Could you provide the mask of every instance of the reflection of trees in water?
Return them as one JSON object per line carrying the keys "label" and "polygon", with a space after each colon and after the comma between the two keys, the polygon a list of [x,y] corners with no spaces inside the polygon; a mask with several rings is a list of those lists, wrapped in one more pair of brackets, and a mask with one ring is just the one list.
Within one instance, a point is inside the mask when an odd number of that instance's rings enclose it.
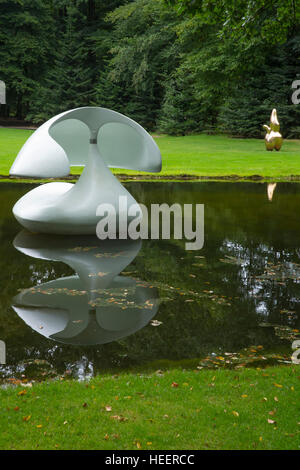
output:
{"label": "reflection of trees in water", "polygon": [[254,246],[244,246],[225,239],[221,251],[232,256],[236,259],[235,268],[240,285],[239,291],[241,296],[250,298],[254,301],[255,309],[258,315],[263,317],[269,321],[296,325],[299,318],[300,306],[299,288],[300,284],[300,264],[293,261],[298,259],[298,249],[286,250],[278,250],[261,243]]}
{"label": "reflection of trees in water", "polygon": [[[278,185],[271,205],[266,198],[266,185],[231,185],[231,190],[224,184],[175,183],[170,185],[133,183],[129,189],[139,202],[150,203],[166,202],[205,203],[205,247],[199,252],[185,252],[184,241],[146,241],[139,255],[126,270],[130,275],[159,285],[160,296],[164,299],[156,319],[163,322],[158,328],[149,325],[132,336],[110,344],[90,348],[56,345],[32,331],[9,309],[10,298],[16,294],[16,287],[24,288],[71,274],[72,270],[62,263],[26,259],[23,255],[14,253],[9,245],[11,238],[2,239],[1,262],[7,269],[3,269],[1,275],[2,292],[0,310],[0,337],[8,343],[8,360],[13,365],[25,360],[40,358],[47,360],[61,373],[72,366],[86,373],[111,368],[118,368],[164,358],[177,360],[202,356],[210,352],[227,351],[232,352],[253,344],[261,344],[270,349],[285,347],[290,351],[290,343],[277,337],[272,327],[260,327],[261,322],[284,324],[299,328],[299,248],[299,223],[298,212],[300,195],[295,186]],[[201,293],[200,299],[189,295],[189,291]],[[167,290],[166,285],[174,287],[175,291]],[[218,303],[223,295],[226,303]],[[177,294],[178,289],[184,291],[184,295]]]}
{"label": "reflection of trees in water", "polygon": [[[53,343],[32,332],[15,317],[9,328],[3,331],[10,343],[9,354],[9,361],[14,364],[27,359],[42,358],[53,364],[58,372],[62,373],[67,369],[76,369],[80,375],[90,374],[94,371],[140,364],[160,358],[176,360],[203,356],[211,352],[228,351],[236,351],[253,344],[262,344],[266,348],[274,348],[285,343],[276,336],[273,328],[261,328],[259,324],[264,316],[268,314],[268,321],[274,323],[283,322],[287,319],[280,314],[280,310],[290,308],[296,298],[294,281],[288,281],[285,286],[272,281],[266,281],[265,285],[255,277],[263,273],[268,260],[289,260],[294,254],[290,252],[280,253],[264,244],[248,246],[225,239],[217,250],[208,247],[201,253],[205,258],[198,259],[193,252],[186,253],[181,242],[175,243],[166,241],[158,243],[152,242],[145,243],[141,253],[126,270],[148,281],[161,285],[160,296],[165,300],[162,304],[157,317],[163,324],[158,327],[148,326],[131,337],[106,345],[89,348],[60,345],[53,347]],[[65,267],[62,263],[36,262],[24,266],[28,280],[27,286],[31,284],[33,271],[37,283],[59,277]],[[201,298],[195,298],[188,292],[197,292],[201,294]],[[221,262],[227,255],[229,262]],[[178,287],[185,295],[178,294]],[[226,304],[219,302],[225,297]],[[192,272],[197,278],[190,278]],[[175,288],[168,290],[167,285]],[[288,265],[288,274],[292,266]]]}

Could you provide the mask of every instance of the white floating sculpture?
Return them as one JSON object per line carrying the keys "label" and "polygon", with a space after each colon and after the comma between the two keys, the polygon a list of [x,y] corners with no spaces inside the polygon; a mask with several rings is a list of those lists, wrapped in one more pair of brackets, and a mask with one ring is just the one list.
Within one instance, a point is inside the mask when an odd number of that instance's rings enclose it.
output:
{"label": "white floating sculpture", "polygon": [[105,344],[131,335],[148,324],[158,311],[159,302],[157,289],[143,281],[136,280],[128,276],[118,275],[136,257],[141,247],[141,241],[123,240],[108,240],[100,242],[96,237],[59,237],[35,234],[23,231],[14,239],[14,245],[17,250],[31,257],[48,260],[62,261],[70,266],[77,274],[53,280],[23,290],[14,297],[12,307],[18,315],[31,328],[47,338],[66,344],[85,345]]}
{"label": "white floating sculpture", "polygon": [[157,172],[161,171],[161,155],[158,147],[153,139],[139,124],[125,116],[109,109],[94,107],[85,107],[68,111],[52,118],[35,131],[23,146],[10,170],[10,175],[16,176],[46,178],[67,176],[70,172],[70,166],[86,166],[77,184],[58,182],[47,183],[32,190],[20,199],[13,208],[13,213],[22,226],[34,232],[65,234],[95,234],[99,219],[96,215],[97,206],[108,203],[115,207],[118,219],[118,204],[120,196],[127,196],[127,207],[137,203],[111,172],[108,167],[122,168],[142,171]]}

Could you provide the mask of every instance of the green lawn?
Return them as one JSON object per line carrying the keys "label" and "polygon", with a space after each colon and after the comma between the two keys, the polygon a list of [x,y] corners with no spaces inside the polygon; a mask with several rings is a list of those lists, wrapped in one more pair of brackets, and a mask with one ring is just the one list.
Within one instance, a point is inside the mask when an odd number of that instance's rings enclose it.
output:
{"label": "green lawn", "polygon": [[32,388],[10,387],[0,390],[0,449],[141,449],[164,450],[223,449],[300,449],[300,368],[296,365],[271,367],[266,369],[213,370],[176,370],[152,373],[123,373],[116,376],[108,375],[100,376],[87,383],[72,381],[59,381],[34,384]]}
{"label": "green lawn", "polygon": [[[176,137],[164,136],[155,137],[156,141],[160,148],[163,160],[163,169],[160,175],[180,175],[185,174],[211,177],[237,175],[242,177],[254,175],[275,178],[284,178],[294,175],[300,176],[300,141],[285,141],[281,152],[266,152],[263,139],[234,139],[224,136],[195,135],[195,136]],[[8,175],[10,168],[21,146],[30,135],[32,131],[0,128],[0,175]],[[116,173],[137,174],[137,172],[132,171],[116,170]],[[72,168],[72,173],[77,174],[81,171],[77,168]]]}

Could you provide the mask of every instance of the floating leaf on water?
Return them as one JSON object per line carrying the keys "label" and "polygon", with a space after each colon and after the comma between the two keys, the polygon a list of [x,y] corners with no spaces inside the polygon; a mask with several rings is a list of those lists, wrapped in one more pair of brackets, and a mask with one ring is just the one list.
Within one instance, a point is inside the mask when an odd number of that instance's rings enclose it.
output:
{"label": "floating leaf on water", "polygon": [[151,326],[152,326],[156,327],[162,325],[160,324],[164,323],[157,320],[152,320],[151,322]]}
{"label": "floating leaf on water", "polygon": [[233,256],[225,255],[225,258],[220,258],[219,261],[225,263],[237,265],[242,265],[244,262],[245,264],[245,260],[240,259]]}

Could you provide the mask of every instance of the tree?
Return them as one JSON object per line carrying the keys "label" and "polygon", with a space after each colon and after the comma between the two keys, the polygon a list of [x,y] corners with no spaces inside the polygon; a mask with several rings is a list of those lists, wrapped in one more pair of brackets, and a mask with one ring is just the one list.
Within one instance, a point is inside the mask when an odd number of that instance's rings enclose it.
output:
{"label": "tree", "polygon": [[0,3],[0,74],[1,80],[5,81],[8,94],[6,107],[3,106],[5,115],[14,114],[19,118],[23,118],[27,111],[30,102],[31,96],[46,68],[47,61],[51,60],[53,50],[54,30],[53,18],[51,14],[50,0],[24,0],[21,2],[17,0],[7,0]]}
{"label": "tree", "polygon": [[218,110],[223,101],[227,82],[225,78],[228,59],[226,63],[226,53],[224,44],[216,35],[216,27],[203,24],[199,19],[195,18],[182,18],[176,29],[178,46],[180,53],[180,63],[173,73],[170,79],[166,80],[166,92],[162,108],[162,113],[159,123],[159,129],[168,133],[183,134],[202,131],[210,131],[216,127]]}
{"label": "tree", "polygon": [[38,123],[48,119],[52,116],[66,110],[82,106],[89,105],[92,98],[93,92],[92,68],[89,65],[89,48],[88,41],[80,25],[84,19],[75,5],[70,1],[66,3],[66,10],[61,34],[59,38],[52,67],[48,71],[44,79],[39,85],[34,94],[33,99],[28,116],[28,119]]}
{"label": "tree", "polygon": [[185,134],[193,132],[228,132],[234,135],[261,136],[260,127],[269,117],[272,107],[277,107],[285,136],[299,136],[299,110],[291,101],[291,83],[300,76],[299,59],[300,3],[293,0],[282,2],[274,0],[149,0],[46,0],[1,0],[0,5],[0,80],[6,81],[8,106],[1,106],[1,114],[25,118],[40,123],[61,111],[80,106],[95,105],[111,108],[128,115],[149,129],[175,134]]}
{"label": "tree", "polygon": [[220,114],[220,121],[223,131],[228,132],[234,135],[253,137],[261,137],[263,133],[262,125],[269,122],[271,111],[274,107],[277,108],[283,136],[291,138],[300,138],[300,108],[292,103],[291,96],[292,92],[291,85],[293,81],[296,77],[300,77],[300,36],[295,36],[285,44],[270,48],[264,51],[265,64],[261,66],[258,73],[245,76],[244,80],[239,83],[236,83],[231,95],[225,102]]}
{"label": "tree", "polygon": [[164,93],[164,85],[165,77],[169,77],[178,62],[178,58],[175,27],[178,22],[176,12],[171,12],[166,8],[161,0],[136,0],[118,8],[108,15],[108,19],[114,27],[114,31],[112,39],[113,44],[110,50],[111,57],[107,65],[106,72],[100,79],[98,87],[97,99],[99,103],[107,102],[107,88],[110,89],[110,102],[113,108],[121,106],[120,110],[150,129],[155,129]]}
{"label": "tree", "polygon": [[164,0],[169,5],[175,6],[179,13],[188,13],[201,16],[208,24],[215,23],[221,25],[220,33],[234,37],[246,42],[261,38],[270,43],[284,43],[287,39],[290,33],[299,25],[300,19],[300,4],[295,0],[289,0],[282,2],[275,0],[235,0],[233,3],[232,0]]}

